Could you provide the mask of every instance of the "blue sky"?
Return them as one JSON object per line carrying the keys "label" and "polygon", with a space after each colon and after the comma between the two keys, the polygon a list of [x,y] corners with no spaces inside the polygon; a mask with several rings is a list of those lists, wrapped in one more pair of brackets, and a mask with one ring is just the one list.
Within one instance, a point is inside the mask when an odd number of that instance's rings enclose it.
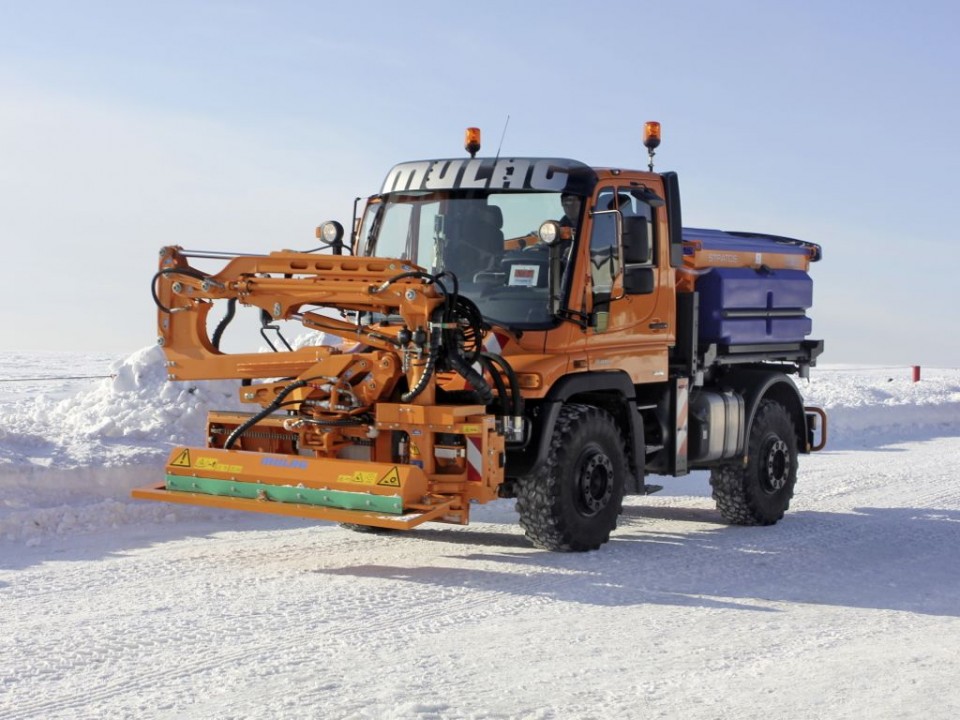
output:
{"label": "blue sky", "polygon": [[299,3],[291,2],[0,2],[0,234],[5,254],[0,348],[131,351],[153,342],[155,319],[147,286],[161,245],[250,252],[311,246],[313,229],[323,219],[350,220],[353,197],[375,193],[389,167],[399,161],[461,154],[463,127],[483,127],[485,149],[494,153],[509,114],[502,154],[567,156],[592,164],[643,167],[646,157],[639,138],[644,120],[661,120],[665,137],[657,155],[658,169],[679,172],[686,225],[787,234],[823,244],[824,260],[815,266],[814,336],[827,340],[826,362],[960,366],[959,289],[949,270],[958,206],[955,178],[960,174],[960,51],[953,36],[960,25],[960,2],[698,2],[640,3],[522,2]]}

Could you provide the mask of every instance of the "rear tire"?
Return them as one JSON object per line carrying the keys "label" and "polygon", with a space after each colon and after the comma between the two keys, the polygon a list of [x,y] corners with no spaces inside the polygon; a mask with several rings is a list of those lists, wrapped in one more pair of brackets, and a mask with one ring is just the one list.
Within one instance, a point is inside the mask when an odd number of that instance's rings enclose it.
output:
{"label": "rear tire", "polygon": [[587,405],[567,405],[562,407],[557,419],[546,460],[539,468],[518,482],[516,507],[527,538],[537,547],[555,551],[586,551],[596,549],[607,542],[621,512],[625,478],[629,470],[620,432],[612,417],[605,411]]}
{"label": "rear tire", "polygon": [[781,519],[788,508],[794,492],[798,465],[797,435],[791,418],[784,405],[772,400],[762,400],[759,406],[750,433],[746,462],[739,461],[726,464],[712,470],[710,481],[713,491],[712,495],[723,519],[732,524],[743,525],[772,525]]}

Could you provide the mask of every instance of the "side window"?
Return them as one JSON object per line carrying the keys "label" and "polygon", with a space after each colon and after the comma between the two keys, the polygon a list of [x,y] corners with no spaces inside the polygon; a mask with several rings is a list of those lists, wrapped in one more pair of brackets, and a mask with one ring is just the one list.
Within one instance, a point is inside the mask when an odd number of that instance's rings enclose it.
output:
{"label": "side window", "polygon": [[612,292],[613,280],[618,271],[619,259],[617,244],[617,229],[618,219],[616,194],[613,188],[603,188],[598,194],[592,217],[593,223],[590,241],[589,263],[593,290],[599,301],[608,301]]}
{"label": "side window", "polygon": [[619,188],[617,193],[618,207],[625,222],[623,237],[624,245],[624,258],[626,264],[656,264],[657,255],[654,235],[653,209],[648,203],[636,196],[641,193],[631,188]]}

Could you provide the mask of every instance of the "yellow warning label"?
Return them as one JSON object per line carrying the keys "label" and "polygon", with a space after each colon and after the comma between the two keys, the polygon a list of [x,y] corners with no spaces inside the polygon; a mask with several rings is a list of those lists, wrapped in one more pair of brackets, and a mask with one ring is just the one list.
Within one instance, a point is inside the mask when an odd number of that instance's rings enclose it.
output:
{"label": "yellow warning label", "polygon": [[188,449],[184,449],[171,463],[171,466],[184,467],[191,467],[191,463]]}
{"label": "yellow warning label", "polygon": [[352,474],[342,474],[338,475],[337,482],[359,484],[372,485],[377,483],[377,473],[374,471],[361,471],[357,470]]}
{"label": "yellow warning label", "polygon": [[243,471],[243,466],[223,463],[212,457],[197,457],[194,467],[198,469],[210,470],[228,473],[239,473]]}
{"label": "yellow warning label", "polygon": [[482,429],[482,425],[470,424],[465,424],[460,428],[464,434],[476,434],[480,433]]}
{"label": "yellow warning label", "polygon": [[415,443],[411,442],[410,445],[410,454],[413,458],[414,456],[419,457],[420,453],[419,449]]}
{"label": "yellow warning label", "polygon": [[377,482],[377,485],[393,487],[400,487],[401,483],[397,467],[395,466],[390,470]]}

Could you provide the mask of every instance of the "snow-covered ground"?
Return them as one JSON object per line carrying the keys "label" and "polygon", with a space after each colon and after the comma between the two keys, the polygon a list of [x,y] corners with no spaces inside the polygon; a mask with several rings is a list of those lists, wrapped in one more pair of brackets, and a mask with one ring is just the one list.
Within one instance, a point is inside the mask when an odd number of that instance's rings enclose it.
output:
{"label": "snow-covered ground", "polygon": [[721,525],[703,473],[664,481],[659,495],[627,499],[619,530],[599,552],[572,555],[541,552],[526,543],[509,500],[478,508],[469,527],[431,525],[399,536],[357,534],[331,525],[128,500],[129,488],[156,481],[170,445],[201,442],[206,408],[235,405],[234,383],[165,384],[159,350],[148,349],[128,357],[0,353],[0,394],[0,718],[955,718],[960,710],[960,370],[924,369],[922,382],[913,384],[908,368],[823,367],[800,387],[809,400],[829,409],[831,441],[826,452],[803,458],[795,501],[784,521],[768,529]]}

